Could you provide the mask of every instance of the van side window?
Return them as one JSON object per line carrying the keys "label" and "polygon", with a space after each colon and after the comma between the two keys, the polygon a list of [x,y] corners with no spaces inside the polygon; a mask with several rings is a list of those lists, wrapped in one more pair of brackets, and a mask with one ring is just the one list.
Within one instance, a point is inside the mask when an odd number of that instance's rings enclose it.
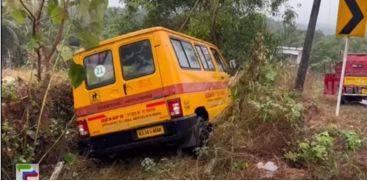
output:
{"label": "van side window", "polygon": [[140,77],[154,73],[155,70],[152,52],[151,45],[149,40],[145,40],[143,41],[137,42],[130,44],[121,46],[119,49],[120,55],[120,59],[122,68],[123,76],[125,80],[128,80]]}
{"label": "van side window", "polygon": [[184,68],[189,68],[188,60],[187,59],[184,51],[181,45],[180,41],[173,39],[171,39],[171,41],[175,50],[180,66]]}
{"label": "van side window", "polygon": [[218,66],[219,70],[219,71],[223,72],[225,71],[225,67],[224,67],[222,59],[221,59],[219,54],[216,50],[211,48],[211,50]]}
{"label": "van side window", "polygon": [[214,66],[212,62],[212,59],[207,48],[202,46],[201,47],[201,48],[204,54],[206,60],[208,64],[209,70],[214,70]]}
{"label": "van side window", "polygon": [[194,49],[191,43],[184,41],[173,39],[171,39],[172,44],[174,48],[179,62],[181,67],[184,68],[199,69],[201,68],[194,51]]}
{"label": "van side window", "polygon": [[84,60],[84,64],[86,72],[86,81],[87,89],[92,89],[110,84],[113,84],[115,81],[114,69],[113,64],[113,60],[111,51],[103,51],[105,52],[100,52],[86,57]]}
{"label": "van side window", "polygon": [[208,65],[205,59],[202,51],[200,46],[196,45],[195,47],[197,52],[199,56],[199,58],[205,70],[208,70]]}
{"label": "van side window", "polygon": [[194,52],[194,50],[192,44],[184,41],[181,41],[184,48],[184,49],[189,61],[190,67],[195,69],[199,69],[201,68],[196,56]]}

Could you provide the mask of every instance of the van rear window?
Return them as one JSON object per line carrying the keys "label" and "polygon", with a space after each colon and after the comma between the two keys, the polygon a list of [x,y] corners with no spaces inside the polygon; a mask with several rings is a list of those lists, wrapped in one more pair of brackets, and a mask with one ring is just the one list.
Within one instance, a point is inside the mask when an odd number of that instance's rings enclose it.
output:
{"label": "van rear window", "polygon": [[114,83],[115,81],[113,62],[112,55],[111,51],[105,51],[103,52],[97,53],[86,57],[84,60],[84,64],[86,71],[86,84],[88,89],[91,89],[103,86]]}
{"label": "van rear window", "polygon": [[140,77],[154,73],[155,70],[152,52],[151,45],[149,40],[143,40],[145,41],[136,42],[131,44],[125,45],[120,47],[120,58],[123,74],[124,80],[128,80]]}

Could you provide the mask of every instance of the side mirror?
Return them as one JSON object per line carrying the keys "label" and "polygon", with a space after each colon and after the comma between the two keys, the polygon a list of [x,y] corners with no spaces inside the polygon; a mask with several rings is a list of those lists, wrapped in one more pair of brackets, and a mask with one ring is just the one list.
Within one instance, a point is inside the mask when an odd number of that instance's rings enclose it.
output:
{"label": "side mirror", "polygon": [[233,59],[229,61],[229,66],[231,70],[235,70],[237,67],[236,61],[237,60]]}

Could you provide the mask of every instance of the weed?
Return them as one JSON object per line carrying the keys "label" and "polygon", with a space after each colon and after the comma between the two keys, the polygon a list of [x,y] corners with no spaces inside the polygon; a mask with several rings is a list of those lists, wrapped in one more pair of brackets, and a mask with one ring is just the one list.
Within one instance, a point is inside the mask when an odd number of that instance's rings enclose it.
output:
{"label": "weed", "polygon": [[348,150],[352,151],[356,151],[362,147],[363,141],[358,134],[353,131],[343,131],[341,133],[345,141],[345,145],[347,149]]}
{"label": "weed", "polygon": [[2,100],[12,101],[16,101],[18,98],[16,86],[16,84],[14,83],[9,84],[11,83],[7,84],[3,84],[1,88],[1,93],[2,91],[1,96]]}
{"label": "weed", "polygon": [[69,152],[65,154],[64,157],[64,161],[66,161],[66,163],[71,164],[72,164],[76,161],[77,157],[75,154]]}
{"label": "weed", "polygon": [[2,152],[4,155],[3,159],[10,162],[6,162],[10,165],[5,165],[5,167],[12,167],[11,165],[14,165],[18,163],[25,163],[34,161],[34,146],[26,143],[24,143],[24,139],[21,135],[20,137],[19,134],[14,127],[9,121],[5,120],[4,120],[2,124],[2,135],[1,135],[3,147],[2,145]]}
{"label": "weed", "polygon": [[320,161],[328,160],[329,156],[330,151],[331,152],[333,144],[334,144],[334,138],[330,136],[328,132],[326,131],[321,133],[320,133],[313,136],[312,140],[305,139],[307,140],[304,141],[299,143],[297,152],[289,152],[285,154],[285,158],[293,162],[300,163],[307,162],[316,163]]}
{"label": "weed", "polygon": [[141,163],[141,167],[142,166],[144,171],[152,171],[156,168],[156,164],[154,160],[154,159],[147,157],[143,159]]}
{"label": "weed", "polygon": [[233,164],[233,169],[236,171],[242,171],[248,168],[249,166],[249,164],[245,161],[240,160],[236,160]]}

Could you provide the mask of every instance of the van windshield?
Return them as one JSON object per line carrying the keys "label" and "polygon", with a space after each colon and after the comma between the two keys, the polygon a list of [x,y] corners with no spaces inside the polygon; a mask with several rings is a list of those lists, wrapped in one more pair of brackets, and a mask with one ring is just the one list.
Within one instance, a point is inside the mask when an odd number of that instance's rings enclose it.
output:
{"label": "van windshield", "polygon": [[92,89],[95,88],[114,83],[115,81],[113,62],[112,55],[111,51],[105,51],[103,52],[97,53],[86,57],[84,60],[84,64],[86,71],[86,84],[88,89]]}

